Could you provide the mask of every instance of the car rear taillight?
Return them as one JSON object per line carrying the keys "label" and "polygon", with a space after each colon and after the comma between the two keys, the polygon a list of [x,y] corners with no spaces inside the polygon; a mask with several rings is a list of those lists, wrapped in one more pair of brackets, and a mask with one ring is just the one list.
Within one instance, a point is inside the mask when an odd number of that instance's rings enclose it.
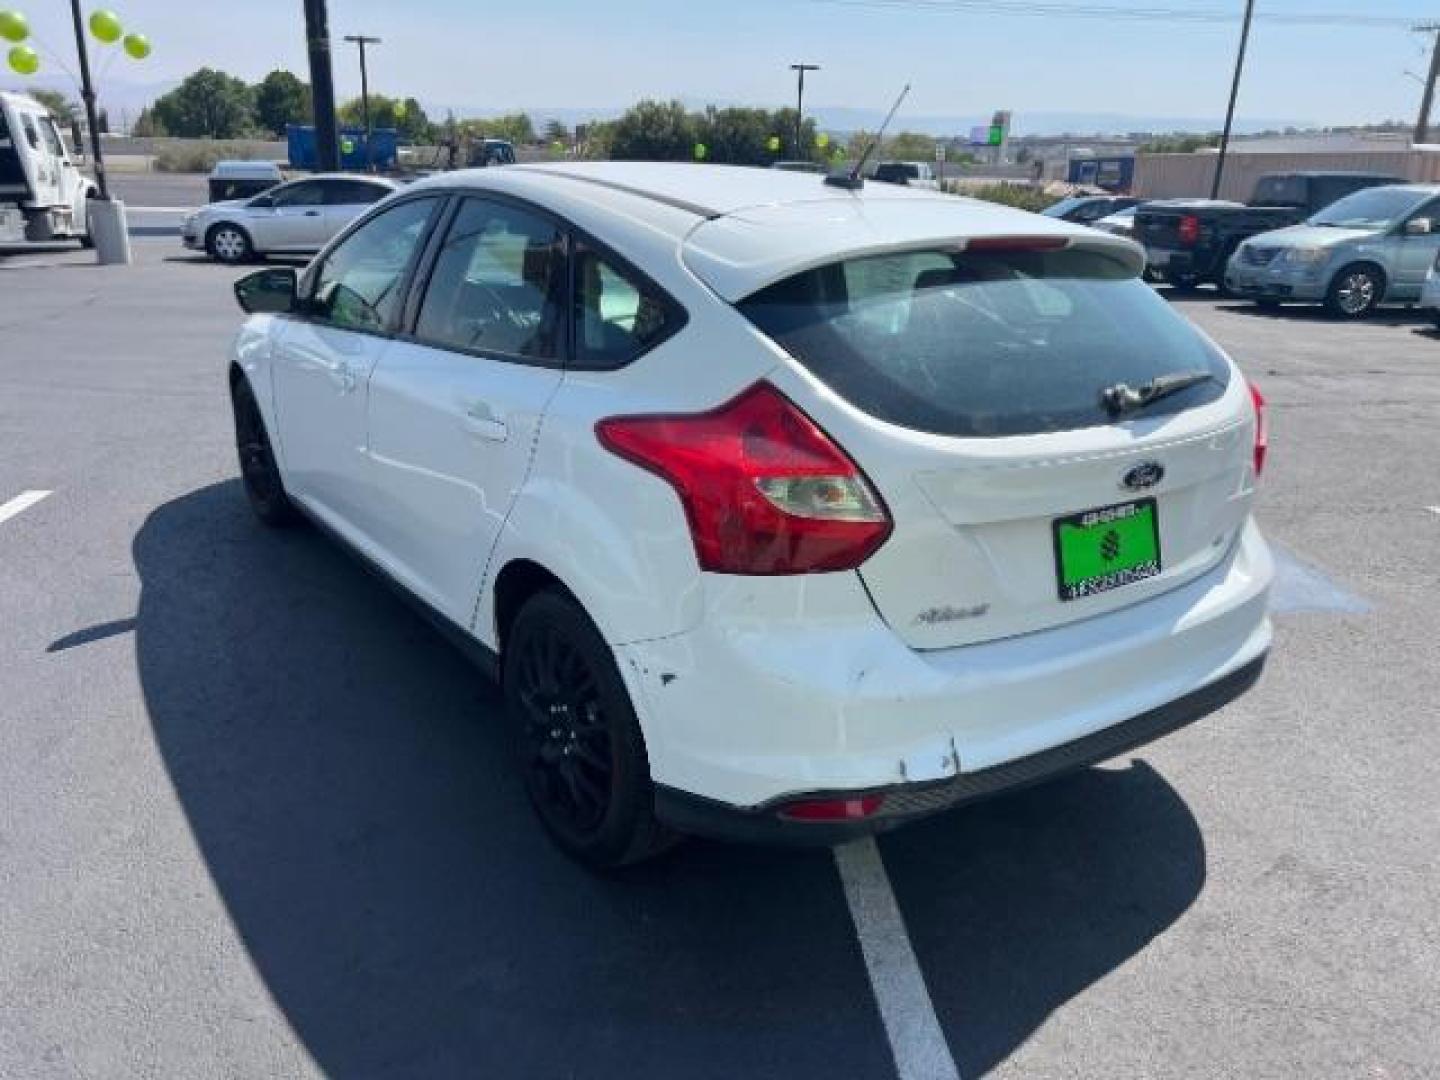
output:
{"label": "car rear taillight", "polygon": [[1181,243],[1188,245],[1193,245],[1197,243],[1200,237],[1200,219],[1194,215],[1183,215],[1180,220],[1178,226],[1178,237]]}
{"label": "car rear taillight", "polygon": [[1059,251],[1068,247],[1071,239],[1067,237],[1033,236],[992,236],[972,239],[966,242],[964,250],[968,253],[1026,253]]}
{"label": "car rear taillight", "polygon": [[1251,398],[1255,414],[1255,429],[1253,451],[1254,470],[1257,478],[1263,471],[1268,451],[1268,431],[1267,408],[1265,398],[1254,383],[1248,383]]}
{"label": "car rear taillight", "polygon": [[885,506],[854,462],[808,416],[770,384],[761,381],[718,409],[700,414],[622,416],[599,421],[595,433],[604,447],[667,480],[679,494],[687,515],[700,567],[711,572],[755,575],[779,575],[855,569],[887,539],[893,527]]}
{"label": "car rear taillight", "polygon": [[803,800],[785,804],[778,811],[779,816],[790,820],[812,822],[830,822],[865,819],[879,811],[884,801],[884,796],[879,794],[848,798]]}

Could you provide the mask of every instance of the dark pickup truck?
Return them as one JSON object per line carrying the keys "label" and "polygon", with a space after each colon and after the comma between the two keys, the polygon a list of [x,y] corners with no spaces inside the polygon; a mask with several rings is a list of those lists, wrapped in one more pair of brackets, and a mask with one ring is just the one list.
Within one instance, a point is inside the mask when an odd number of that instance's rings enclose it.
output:
{"label": "dark pickup truck", "polygon": [[1148,273],[1180,288],[1191,288],[1208,281],[1222,288],[1227,262],[1242,241],[1252,236],[1297,224],[1341,198],[1365,188],[1406,182],[1397,176],[1350,172],[1298,172],[1262,176],[1248,204],[1203,199],[1169,200],[1148,203],[1136,214],[1134,238],[1146,248]]}

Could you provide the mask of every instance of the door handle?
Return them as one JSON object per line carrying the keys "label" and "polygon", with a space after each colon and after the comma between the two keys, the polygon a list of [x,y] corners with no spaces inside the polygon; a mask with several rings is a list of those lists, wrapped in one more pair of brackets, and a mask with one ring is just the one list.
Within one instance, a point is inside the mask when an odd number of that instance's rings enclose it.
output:
{"label": "door handle", "polygon": [[310,217],[320,216],[320,211],[316,210],[306,210],[303,216]]}
{"label": "door handle", "polygon": [[487,402],[478,401],[469,403],[465,408],[462,421],[464,428],[475,437],[491,441],[505,441],[508,437],[508,428],[504,421],[497,418]]}

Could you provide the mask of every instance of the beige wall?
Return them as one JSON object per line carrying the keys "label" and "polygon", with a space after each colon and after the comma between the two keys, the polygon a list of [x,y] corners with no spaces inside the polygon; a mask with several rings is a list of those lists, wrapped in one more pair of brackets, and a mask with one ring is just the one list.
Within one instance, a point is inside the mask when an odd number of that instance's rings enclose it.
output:
{"label": "beige wall", "polygon": [[[1337,153],[1233,153],[1228,156],[1220,197],[1240,201],[1248,200],[1258,179],[1268,173],[1341,170],[1394,174],[1413,181],[1440,182],[1440,152],[1433,150]],[[1148,198],[1209,197],[1216,161],[1215,153],[1142,155],[1137,156],[1135,194]]]}

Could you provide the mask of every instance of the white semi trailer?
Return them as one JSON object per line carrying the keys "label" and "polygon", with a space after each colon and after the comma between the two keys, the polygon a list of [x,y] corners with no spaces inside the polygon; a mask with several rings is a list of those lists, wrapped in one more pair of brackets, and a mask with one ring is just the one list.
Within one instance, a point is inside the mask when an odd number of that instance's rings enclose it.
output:
{"label": "white semi trailer", "polygon": [[49,111],[35,99],[21,94],[0,92],[0,243],[76,239],[86,246],[91,246],[87,204],[99,194],[93,182],[76,167],[59,128]]}

